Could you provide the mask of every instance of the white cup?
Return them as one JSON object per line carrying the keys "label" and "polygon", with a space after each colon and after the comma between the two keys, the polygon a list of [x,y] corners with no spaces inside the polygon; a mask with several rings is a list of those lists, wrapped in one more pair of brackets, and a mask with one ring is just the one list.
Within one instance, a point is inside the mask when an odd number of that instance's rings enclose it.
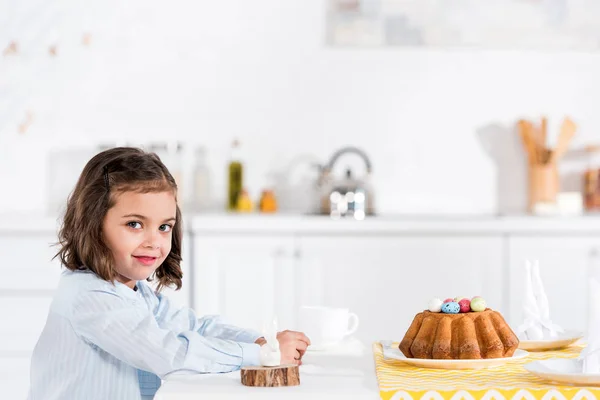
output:
{"label": "white cup", "polygon": [[359,323],[359,319],[357,315],[344,308],[334,308],[319,306],[301,306],[299,312],[298,325],[300,331],[305,333],[309,338],[311,342],[311,347],[315,349],[334,345],[340,342],[346,337],[354,333],[358,329]]}

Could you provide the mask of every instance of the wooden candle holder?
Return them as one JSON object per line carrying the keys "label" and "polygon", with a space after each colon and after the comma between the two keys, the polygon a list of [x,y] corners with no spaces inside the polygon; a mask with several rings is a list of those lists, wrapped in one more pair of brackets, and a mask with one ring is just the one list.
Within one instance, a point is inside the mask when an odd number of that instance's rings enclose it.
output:
{"label": "wooden candle holder", "polygon": [[299,369],[298,365],[284,365],[280,366],[274,367],[255,366],[241,367],[241,383],[246,386],[263,387],[272,387],[297,386],[300,384]]}

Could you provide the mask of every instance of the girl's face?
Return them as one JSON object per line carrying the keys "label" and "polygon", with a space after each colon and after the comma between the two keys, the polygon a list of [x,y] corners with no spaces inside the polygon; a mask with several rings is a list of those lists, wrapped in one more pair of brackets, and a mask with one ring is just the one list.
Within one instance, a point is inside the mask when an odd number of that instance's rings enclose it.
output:
{"label": "girl's face", "polygon": [[103,222],[103,237],[106,244],[113,254],[118,281],[133,289],[137,280],[146,280],[162,264],[170,252],[172,240],[172,229],[176,221],[176,200],[173,193],[169,192],[147,193],[125,192],[116,195],[116,204],[108,210]]}

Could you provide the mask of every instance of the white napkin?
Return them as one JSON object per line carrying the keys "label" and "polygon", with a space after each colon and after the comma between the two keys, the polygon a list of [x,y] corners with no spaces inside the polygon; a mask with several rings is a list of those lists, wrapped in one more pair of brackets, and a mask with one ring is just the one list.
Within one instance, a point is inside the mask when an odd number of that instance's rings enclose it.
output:
{"label": "white napkin", "polygon": [[558,333],[564,332],[563,328],[553,323],[550,319],[550,313],[548,299],[540,276],[539,265],[537,259],[533,266],[533,287],[534,295],[537,301],[538,307],[541,317],[542,328],[544,339],[549,338],[554,338],[558,336]]}
{"label": "white napkin", "polygon": [[578,359],[583,361],[583,373],[600,373],[600,284],[595,277],[591,277],[589,283],[589,298],[588,302],[589,306],[588,317],[588,344],[582,351]]}
{"label": "white napkin", "polygon": [[525,319],[523,323],[517,330],[519,337],[525,340],[542,340],[556,337],[563,330],[560,326],[553,324],[550,318],[548,299],[539,272],[539,264],[537,260],[532,266],[530,262],[526,260],[525,271],[525,292],[523,304],[523,308]]}

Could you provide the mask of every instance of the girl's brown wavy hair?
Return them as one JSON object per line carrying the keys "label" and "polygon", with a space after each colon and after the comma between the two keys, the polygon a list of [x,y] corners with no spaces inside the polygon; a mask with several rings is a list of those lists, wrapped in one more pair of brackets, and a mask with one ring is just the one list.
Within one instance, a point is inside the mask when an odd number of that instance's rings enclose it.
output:
{"label": "girl's brown wavy hair", "polygon": [[[70,270],[90,270],[106,281],[113,282],[116,276],[112,253],[102,239],[102,225],[107,212],[115,203],[117,195],[129,191],[141,193],[172,191],[176,197],[177,187],[175,180],[156,154],[146,152],[137,148],[119,147],[104,151],[94,156],[85,166],[72,193],[69,197],[63,223],[59,233],[59,250],[55,257],[59,257],[63,265]],[[172,232],[172,244],[170,252],[165,260],[148,280],[154,278],[158,279],[157,291],[166,286],[174,286],[180,290],[182,283],[181,257],[182,225],[180,208],[177,204],[176,219]]]}

